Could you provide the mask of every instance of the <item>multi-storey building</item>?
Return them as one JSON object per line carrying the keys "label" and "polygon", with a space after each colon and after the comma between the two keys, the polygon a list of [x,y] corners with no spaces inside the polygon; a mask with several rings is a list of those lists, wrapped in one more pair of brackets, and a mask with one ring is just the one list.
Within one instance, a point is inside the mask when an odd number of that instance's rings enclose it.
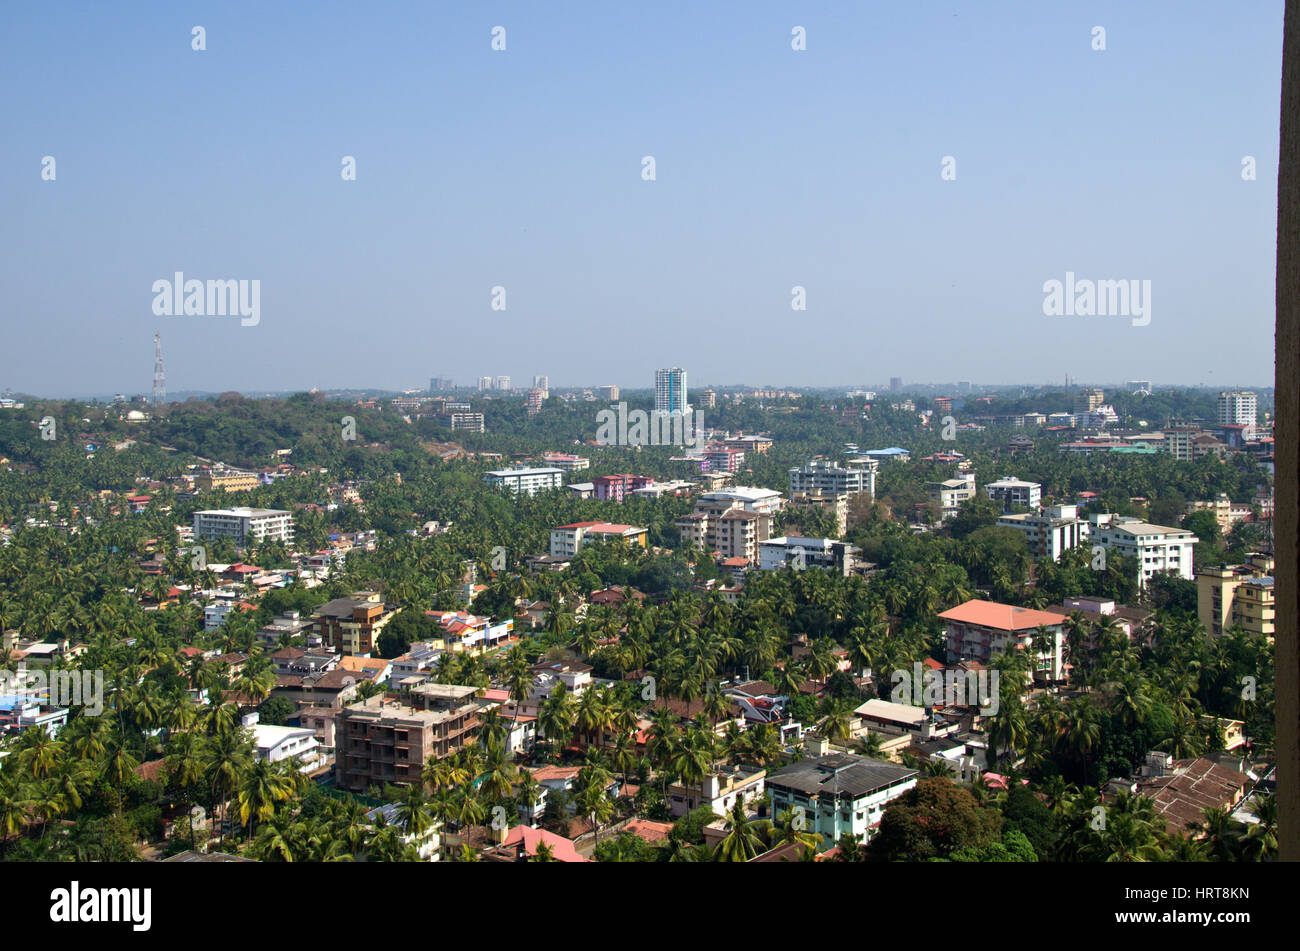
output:
{"label": "multi-storey building", "polygon": [[597,388],[597,395],[599,400],[613,402],[619,400],[621,391],[619,386],[615,385],[602,385]]}
{"label": "multi-storey building", "polygon": [[644,476],[627,473],[621,473],[612,475],[595,477],[592,481],[594,498],[601,500],[622,502],[625,497],[637,490],[653,485],[655,480],[649,476]]}
{"label": "multi-storey building", "polygon": [[716,392],[711,389],[706,389],[699,392],[699,400],[701,408],[712,409],[716,407]]}
{"label": "multi-storey building", "polygon": [[550,553],[552,557],[573,557],[581,550],[585,541],[602,541],[617,538],[625,539],[631,544],[645,548],[649,530],[640,527],[596,521],[589,521],[560,526],[552,529],[550,535]]}
{"label": "multi-storey building", "polygon": [[293,515],[287,511],[258,508],[239,507],[227,509],[203,510],[193,513],[193,538],[200,539],[230,538],[237,547],[244,547],[251,542],[260,543],[279,541],[289,546],[293,540]]}
{"label": "multi-storey building", "polygon": [[261,483],[260,477],[257,473],[228,468],[216,468],[206,471],[199,475],[195,482],[195,487],[200,491],[212,491],[221,490],[226,492],[243,491],[258,487]]}
{"label": "multi-storey building", "polygon": [[989,498],[1002,503],[1004,513],[1010,513],[1013,506],[1021,506],[1031,510],[1039,509],[1041,502],[1041,487],[1039,483],[1005,477],[997,481],[988,483],[984,487]]}
{"label": "multi-storey building", "polygon": [[697,504],[697,510],[692,514],[677,519],[675,523],[685,543],[692,544],[706,552],[716,552],[721,559],[740,558],[750,564],[758,561],[758,544],[770,536],[772,519],[770,515],[747,511],[737,506],[726,507],[720,512],[708,508],[701,510]]}
{"label": "multi-storey building", "polygon": [[529,416],[534,416],[540,413],[545,399],[545,391],[537,387],[533,387],[529,391],[527,399],[527,412]]}
{"label": "multi-storey building", "polygon": [[1047,507],[1036,513],[1002,515],[998,520],[997,525],[1017,529],[1025,534],[1030,554],[1037,558],[1048,558],[1057,562],[1063,552],[1086,542],[1089,536],[1089,521],[1077,517],[1077,505],[1058,505]]}
{"label": "multi-storey building", "polygon": [[538,375],[533,377],[533,387],[542,391],[542,398],[545,399],[549,398],[549,378],[545,375]]}
{"label": "multi-storey building", "polygon": [[1230,529],[1233,522],[1234,507],[1227,493],[1220,493],[1211,501],[1196,501],[1188,502],[1185,511],[1189,514],[1200,511],[1207,511],[1213,514],[1221,532],[1226,534]]}
{"label": "multi-storey building", "polygon": [[973,472],[962,472],[955,478],[933,483],[926,483],[931,501],[938,506],[945,521],[957,515],[962,503],[974,497],[977,490],[975,478]]}
{"label": "multi-storey building", "polygon": [[553,467],[490,470],[483,479],[490,484],[504,486],[516,494],[523,493],[532,495],[541,490],[563,487],[563,470]]}
{"label": "multi-storey building", "polygon": [[789,503],[789,509],[821,510],[828,513],[834,520],[833,534],[840,537],[847,531],[848,495],[827,491],[791,492]]}
{"label": "multi-storey building", "polygon": [[787,567],[799,570],[810,568],[828,569],[844,577],[848,576],[856,562],[856,555],[860,549],[845,542],[833,539],[793,536],[786,536],[764,540],[759,543],[759,570],[776,570]]}
{"label": "multi-storey building", "polygon": [[818,456],[802,466],[789,469],[789,491],[791,496],[798,492],[826,492],[840,494],[867,492],[874,498],[876,474],[878,463],[873,460],[863,459],[854,460],[843,465],[837,465],[834,461]]}
{"label": "multi-storey building", "polygon": [[1136,518],[1106,514],[1090,515],[1090,528],[1091,544],[1135,558],[1137,562],[1139,587],[1144,588],[1148,579],[1158,573],[1171,572],[1186,580],[1194,580],[1194,546],[1199,540],[1192,532],[1183,529],[1154,525]]}
{"label": "multi-storey building", "polygon": [[325,644],[345,655],[370,656],[375,649],[379,634],[399,611],[396,606],[386,606],[378,592],[358,592],[349,597],[335,599],[318,607],[313,615]]}
{"label": "multi-storey building", "polygon": [[662,413],[682,413],[689,408],[687,393],[687,374],[684,369],[676,367],[657,370],[655,378],[655,411]]}
{"label": "multi-storey building", "polygon": [[1221,565],[1203,568],[1196,573],[1198,593],[1198,617],[1210,636],[1217,637],[1232,627],[1240,627],[1252,633],[1273,637],[1275,619],[1274,596],[1274,558],[1266,553],[1251,553],[1245,565]]}
{"label": "multi-storey building", "polygon": [[[1033,668],[1035,679],[1057,683],[1066,679],[1064,656],[1064,614],[1023,608],[987,601],[973,599],[937,615],[943,620],[948,664],[970,659],[986,665],[993,656],[1017,650],[1030,650],[1035,658]],[[1040,627],[1045,630],[1046,637],[1040,639]]]}
{"label": "multi-storey building", "polygon": [[570,454],[546,452],[542,454],[542,461],[548,466],[566,472],[589,469],[591,464],[588,458]]}
{"label": "multi-storey building", "polygon": [[709,472],[734,473],[739,470],[745,458],[745,454],[743,450],[729,448],[721,446],[711,446],[704,451],[703,457],[707,462]]}
{"label": "multi-storey building", "polygon": [[1083,388],[1075,394],[1073,405],[1073,412],[1077,415],[1088,414],[1103,404],[1105,400],[1103,390],[1099,388]]}
{"label": "multi-storey building", "polygon": [[698,498],[692,514],[678,519],[675,523],[685,540],[708,552],[717,552],[723,558],[742,558],[751,563],[758,563],[758,544],[770,537],[773,515],[781,509],[784,499],[774,490],[749,487],[737,487],[733,489],[705,493]]}
{"label": "multi-storey building", "polygon": [[499,623],[488,617],[475,615],[462,611],[446,611],[432,610],[424,612],[441,628],[440,637],[429,642],[430,649],[454,652],[473,650],[485,650],[497,647],[509,639],[514,629],[513,617]]}
{"label": "multi-storey building", "polygon": [[824,847],[832,847],[846,834],[854,835],[861,841],[868,839],[879,824],[887,804],[915,787],[919,776],[917,770],[882,760],[847,754],[831,754],[803,760],[768,773],[766,787],[774,814],[787,812],[804,816],[807,831],[820,835]]}
{"label": "multi-storey building", "polygon": [[[1228,392],[1220,392],[1218,396],[1218,424],[1223,425],[1243,425],[1253,428],[1257,421],[1257,395],[1252,391],[1235,390]],[[1246,436],[1247,440],[1254,436]]]}
{"label": "multi-storey building", "polygon": [[736,506],[744,510],[763,514],[774,515],[782,509],[785,501],[779,492],[770,489],[742,486],[736,486],[732,488],[703,493],[698,499],[696,510],[713,509],[720,511]]}
{"label": "multi-storey building", "polygon": [[450,411],[438,417],[440,424],[453,431],[485,432],[484,414],[478,412],[458,411]]}
{"label": "multi-storey building", "polygon": [[438,684],[428,682],[412,688],[404,699],[398,699],[382,694],[346,706],[336,714],[336,781],[341,788],[358,791],[388,783],[407,785],[420,783],[423,768],[428,759],[441,759],[469,745],[473,740],[480,724],[479,713],[487,705],[476,698],[479,687]]}
{"label": "multi-storey building", "polygon": [[1193,440],[1203,434],[1199,427],[1190,427],[1174,426],[1163,429],[1165,440],[1165,448],[1177,461],[1191,461],[1193,457]]}

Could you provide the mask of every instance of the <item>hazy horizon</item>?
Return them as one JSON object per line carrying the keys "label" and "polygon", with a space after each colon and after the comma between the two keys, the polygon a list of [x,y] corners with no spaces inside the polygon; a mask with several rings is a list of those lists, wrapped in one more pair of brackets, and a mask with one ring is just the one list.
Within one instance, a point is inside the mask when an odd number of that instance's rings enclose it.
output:
{"label": "hazy horizon", "polygon": [[[501,2],[487,10],[322,2],[307,14],[243,2],[210,11],[147,1],[124,9],[82,4],[0,11],[0,64],[9,81],[0,185],[8,226],[0,238],[5,340],[0,392],[136,394],[151,390],[154,333],[161,331],[169,392],[420,388],[437,375],[467,386],[483,375],[508,375],[524,390],[534,375],[648,387],[658,366],[685,366],[692,392],[719,378],[785,379],[774,387],[870,387],[852,380],[1109,377],[1226,389],[1272,381],[1281,4],[1177,4],[974,2],[873,8],[844,0],[805,8],[763,1],[730,11],[671,1],[647,9],[581,2],[558,10]],[[258,319],[156,315],[154,284],[180,272],[188,279],[260,281]],[[1044,316],[1045,282],[1150,281],[1146,316]],[[793,287],[806,288],[806,311],[791,310]],[[506,288],[506,310],[491,309],[494,287]],[[655,181],[643,181],[643,156],[655,157]],[[506,50],[491,49],[496,25],[506,28]],[[805,28],[806,50],[792,50],[793,28]],[[1105,27],[1106,49],[1093,50],[1093,27]],[[356,180],[342,180],[345,156],[355,158]],[[194,25],[203,26],[205,50],[191,49]],[[55,159],[55,180],[42,180],[45,156]],[[1242,179],[1244,158],[1254,158],[1255,180]]]}

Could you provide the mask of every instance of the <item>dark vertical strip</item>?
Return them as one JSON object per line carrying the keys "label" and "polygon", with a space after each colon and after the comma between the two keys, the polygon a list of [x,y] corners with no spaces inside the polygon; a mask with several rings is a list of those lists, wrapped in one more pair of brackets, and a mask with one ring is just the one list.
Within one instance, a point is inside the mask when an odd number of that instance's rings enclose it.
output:
{"label": "dark vertical strip", "polygon": [[1286,0],[1285,10],[1278,194],[1278,235],[1276,289],[1275,537],[1276,541],[1276,706],[1280,859],[1300,862],[1300,597],[1300,406],[1300,168],[1300,0]]}

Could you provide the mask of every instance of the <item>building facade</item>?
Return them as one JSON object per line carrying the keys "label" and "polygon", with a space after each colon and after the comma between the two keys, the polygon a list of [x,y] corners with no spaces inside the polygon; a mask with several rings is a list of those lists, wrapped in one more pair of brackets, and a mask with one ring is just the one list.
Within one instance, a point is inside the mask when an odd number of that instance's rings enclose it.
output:
{"label": "building facade", "polygon": [[1039,483],[1005,477],[994,482],[987,483],[984,488],[989,498],[1002,503],[1003,513],[1010,513],[1013,506],[1021,506],[1031,510],[1039,509],[1041,502],[1041,487]]}
{"label": "building facade", "polygon": [[689,407],[687,389],[687,372],[681,367],[658,369],[655,376],[655,411],[662,413],[684,413]]}
{"label": "building facade", "polygon": [[289,546],[293,540],[293,516],[289,511],[242,507],[238,508],[197,511],[193,516],[193,534],[196,539],[230,538],[237,547],[244,547],[251,542],[258,543],[279,541]]}
{"label": "building facade", "polygon": [[553,467],[535,467],[489,471],[483,479],[490,484],[504,486],[515,494],[524,493],[533,496],[537,491],[562,487],[564,474],[561,469]]}

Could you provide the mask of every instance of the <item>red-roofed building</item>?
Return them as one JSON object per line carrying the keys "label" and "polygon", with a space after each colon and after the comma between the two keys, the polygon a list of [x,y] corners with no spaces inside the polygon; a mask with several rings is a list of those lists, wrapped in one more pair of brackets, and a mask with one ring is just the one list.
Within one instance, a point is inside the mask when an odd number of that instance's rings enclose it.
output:
{"label": "red-roofed building", "polygon": [[592,860],[578,854],[574,841],[548,831],[520,825],[510,829],[501,845],[487,850],[482,854],[485,861],[502,862],[521,862],[535,859],[540,845],[546,844],[554,860],[560,862],[588,862]]}
{"label": "red-roofed building", "polygon": [[[1014,650],[1032,650],[1037,658],[1033,676],[1036,681],[1060,682],[1067,678],[1063,655],[1065,613],[1022,608],[988,601],[972,599],[938,615],[944,622],[948,664],[963,660],[974,660],[987,665],[992,656]],[[1046,630],[1047,643],[1037,644],[1040,627]]]}

